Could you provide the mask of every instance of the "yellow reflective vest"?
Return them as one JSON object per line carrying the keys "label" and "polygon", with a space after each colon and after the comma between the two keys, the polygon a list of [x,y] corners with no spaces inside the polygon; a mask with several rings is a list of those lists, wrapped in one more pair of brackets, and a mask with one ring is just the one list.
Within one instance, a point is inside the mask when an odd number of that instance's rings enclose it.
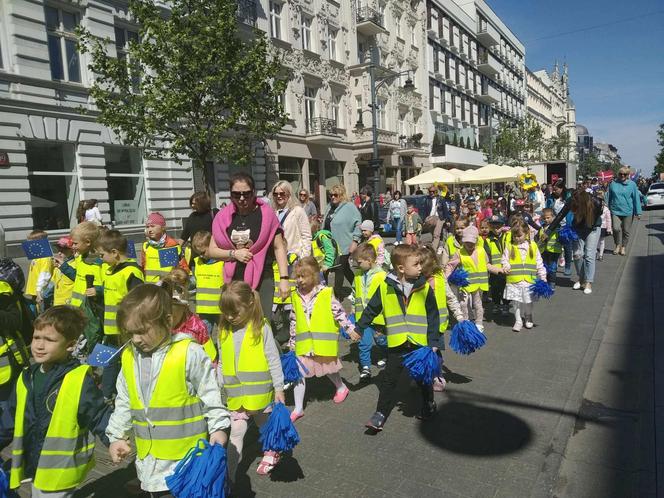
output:
{"label": "yellow reflective vest", "polygon": [[457,242],[454,236],[455,235],[450,235],[446,240],[445,244],[450,258],[458,252],[459,248],[457,244]]}
{"label": "yellow reflective vest", "polygon": [[[286,304],[291,304],[291,297],[281,298],[279,291],[280,272],[276,260],[273,263],[274,287],[274,291],[273,304],[277,305]],[[296,288],[296,282],[294,278],[292,278],[292,266],[298,259],[296,253],[289,253],[287,257],[288,265],[289,283],[291,294]]]}
{"label": "yellow reflective vest", "polygon": [[[55,306],[69,304],[71,300],[74,286],[74,281],[61,272],[60,268],[58,267],[54,269],[52,280],[54,287],[53,305]],[[73,258],[66,261],[67,264],[74,269],[76,268],[77,259]]]}
{"label": "yellow reflective vest", "polygon": [[[34,487],[43,491],[61,491],[77,487],[85,478],[90,469],[94,466],[94,451],[95,441],[86,427],[80,427],[78,421],[78,410],[83,384],[91,368],[87,365],[81,365],[69,371],[64,377],[56,399],[55,405],[40,454],[33,482]],[[10,485],[12,489],[18,488],[24,478],[23,445],[25,410],[28,393],[22,374],[16,384],[16,407],[14,437],[12,451],[12,462]]]}
{"label": "yellow reflective vest", "polygon": [[54,261],[52,257],[44,257],[31,260],[29,266],[28,276],[26,280],[25,291],[25,295],[36,296],[37,294],[37,283],[41,274],[47,274],[52,276],[54,265]]}
{"label": "yellow reflective vest", "polygon": [[194,274],[196,281],[196,313],[201,314],[220,315],[219,303],[221,294],[221,289],[224,283],[223,278],[223,268],[224,262],[215,260],[211,262],[202,257],[195,257]]}
{"label": "yellow reflective vest", "polygon": [[488,270],[486,260],[487,256],[483,246],[477,243],[475,251],[477,252],[477,266],[475,263],[471,255],[463,248],[459,251],[460,263],[464,270],[468,272],[469,285],[460,289],[463,291],[469,293],[477,291],[477,290],[488,291]]}
{"label": "yellow reflective vest", "polygon": [[[230,410],[236,411],[242,409],[250,411],[263,410],[272,402],[274,394],[272,379],[264,349],[263,330],[255,331],[250,323],[246,328],[240,351],[236,352],[234,347],[233,334],[231,330],[222,331],[219,338],[222,364],[223,386],[227,394],[227,405]],[[257,337],[253,334],[257,332]]]}
{"label": "yellow reflective vest", "polygon": [[449,318],[446,297],[446,287],[447,283],[445,277],[441,272],[438,272],[433,275],[433,287],[440,319],[439,333],[444,333],[447,329]]}
{"label": "yellow reflective vest", "polygon": [[[385,280],[387,273],[381,270],[372,274],[368,287],[364,284],[365,274],[357,274],[354,279],[355,301],[354,309],[356,321],[359,321],[362,313],[369,302],[381,284]],[[384,325],[385,323],[383,315],[381,314],[376,316],[372,322],[372,324],[379,325]]]}
{"label": "yellow reflective vest", "polygon": [[[27,362],[29,357],[28,350],[22,340],[22,334],[20,330],[15,330],[13,339],[7,330],[4,335],[0,335],[0,386],[3,386],[12,380],[13,366],[14,365],[20,368],[27,366]],[[10,295],[14,294],[13,290],[9,283],[0,280],[0,294]],[[16,305],[20,308],[21,304],[17,301]],[[11,361],[11,355],[15,357]]]}
{"label": "yellow reflective vest", "polygon": [[426,297],[430,287],[427,283],[421,288],[412,291],[405,305],[405,315],[399,301],[404,298],[387,282],[383,282],[380,287],[383,310],[386,324],[387,346],[391,348],[399,346],[407,341],[420,345],[427,345],[427,329],[428,319],[426,309]]}
{"label": "yellow reflective vest", "polygon": [[133,347],[127,347],[122,354],[122,372],[125,378],[128,392],[138,458],[143,459],[149,454],[158,459],[169,460],[180,460],[201,438],[206,439],[208,434],[207,422],[202,412],[202,403],[198,396],[189,394],[186,383],[186,365],[187,353],[191,340],[187,339],[171,343],[166,354],[147,408],[139,394],[139,388],[135,372],[137,367]]}
{"label": "yellow reflective vest", "polygon": [[[545,241],[541,241],[538,246],[541,252],[547,252],[551,253],[560,254],[564,251],[561,243],[559,240],[559,235],[558,230],[554,230],[548,236]],[[540,238],[544,231],[543,227],[539,232]]]}
{"label": "yellow reflective vest", "polygon": [[501,236],[497,237],[491,234],[488,237],[485,242],[490,258],[491,264],[497,267],[502,268],[502,256],[503,252],[502,250],[503,246]]}
{"label": "yellow reflective vest", "polygon": [[[149,245],[148,242],[143,242],[145,283],[157,283],[165,276],[171,272],[176,266],[161,267],[159,256],[159,249]],[[181,246],[177,245],[178,254],[182,257],[182,251]],[[171,247],[165,247],[161,249],[167,249]]]}
{"label": "yellow reflective vest", "polygon": [[[523,281],[534,283],[537,275],[536,256],[538,249],[536,243],[531,240],[529,250],[526,254],[525,262],[522,260],[521,251],[510,243],[510,263],[511,269],[506,278],[507,283],[517,283]],[[532,252],[532,257],[528,254]],[[514,254],[512,257],[512,251]]]}
{"label": "yellow reflective vest", "polygon": [[129,291],[127,284],[130,276],[134,276],[142,281],[144,281],[143,272],[134,259],[129,259],[120,264],[124,266],[116,272],[115,268],[108,268],[104,274],[104,335],[118,335],[119,331],[116,320],[117,312],[119,304]]}
{"label": "yellow reflective vest", "polygon": [[85,299],[85,292],[88,287],[86,277],[90,275],[93,276],[93,286],[101,286],[103,283],[103,273],[108,266],[102,263],[98,257],[94,256],[90,256],[84,257],[80,254],[75,257],[76,271],[76,276],[73,287],[71,300],[70,304],[75,307],[81,307]]}
{"label": "yellow reflective vest", "polygon": [[295,354],[302,356],[311,352],[319,356],[336,357],[338,353],[339,326],[336,321],[332,312],[332,288],[326,286],[316,296],[311,315],[308,319],[301,298],[297,292],[292,292],[293,309],[295,316]]}

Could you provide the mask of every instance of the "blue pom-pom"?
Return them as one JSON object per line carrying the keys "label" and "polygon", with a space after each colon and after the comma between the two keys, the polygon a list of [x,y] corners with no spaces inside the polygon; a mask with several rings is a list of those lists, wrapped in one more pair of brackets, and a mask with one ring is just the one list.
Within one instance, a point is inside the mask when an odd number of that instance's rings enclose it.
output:
{"label": "blue pom-pom", "polygon": [[300,369],[300,366],[308,373],[304,368],[293,351],[290,351],[281,355],[281,361],[284,378],[284,383],[298,383],[302,378],[302,373]]}
{"label": "blue pom-pom", "polygon": [[467,271],[460,267],[457,267],[448,278],[448,282],[458,287],[465,287],[470,285],[469,279],[469,275]]}
{"label": "blue pom-pom", "polygon": [[571,226],[567,225],[559,230],[558,236],[558,240],[563,244],[567,244],[578,240],[578,235],[574,229]]}
{"label": "blue pom-pom", "polygon": [[530,286],[530,290],[535,298],[541,298],[550,299],[554,294],[554,289],[547,282],[540,279],[537,279],[535,283]]}
{"label": "blue pom-pom", "polygon": [[459,354],[468,355],[485,345],[486,341],[486,336],[481,332],[480,332],[475,323],[469,320],[462,320],[454,326],[450,335],[449,345],[452,350]]}
{"label": "blue pom-pom", "polygon": [[290,414],[288,410],[282,403],[276,402],[271,413],[268,418],[267,422],[260,428],[260,435],[259,440],[262,444],[263,451],[273,451],[281,453],[290,451],[299,443],[300,439],[296,429],[290,418]]}
{"label": "blue pom-pom", "polygon": [[208,441],[201,439],[185,456],[177,465],[172,475],[166,477],[166,484],[173,495],[177,498],[191,497],[202,498],[225,498],[229,492],[226,479],[227,471],[226,450],[221,444],[210,445]]}
{"label": "blue pom-pom", "polygon": [[555,262],[553,262],[549,264],[544,264],[547,274],[555,273],[557,269],[557,263]]}
{"label": "blue pom-pom", "polygon": [[433,382],[434,378],[441,375],[441,363],[438,357],[431,347],[427,346],[423,346],[407,354],[403,355],[403,365],[407,368],[410,375],[414,380],[430,386]]}
{"label": "blue pom-pom", "polygon": [[3,469],[0,468],[0,497],[3,498],[10,496],[9,493],[9,481],[7,476]]}

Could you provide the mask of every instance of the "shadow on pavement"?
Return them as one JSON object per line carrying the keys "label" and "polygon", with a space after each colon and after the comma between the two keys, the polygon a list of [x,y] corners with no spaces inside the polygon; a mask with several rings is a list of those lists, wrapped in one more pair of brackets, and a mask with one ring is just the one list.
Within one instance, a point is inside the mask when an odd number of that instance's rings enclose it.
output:
{"label": "shadow on pavement", "polygon": [[[140,489],[140,485],[136,479],[136,466],[132,463],[126,467],[118,469],[97,479],[89,482],[75,492],[74,497],[79,498],[91,496],[98,498],[116,498],[122,496],[130,496],[124,486],[134,480],[138,489]],[[132,496],[147,496],[147,494],[139,494]]]}
{"label": "shadow on pavement", "polygon": [[427,441],[443,449],[459,454],[483,456],[497,456],[516,452],[528,445],[532,437],[532,430],[522,419],[504,411],[467,402],[451,400],[439,406],[437,414],[431,420],[424,422],[420,425],[420,432]]}

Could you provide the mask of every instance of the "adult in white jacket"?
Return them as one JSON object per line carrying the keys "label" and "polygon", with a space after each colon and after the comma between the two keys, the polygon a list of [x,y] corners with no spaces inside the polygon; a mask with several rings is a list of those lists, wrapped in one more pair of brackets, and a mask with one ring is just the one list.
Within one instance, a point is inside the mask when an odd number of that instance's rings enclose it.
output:
{"label": "adult in white jacket", "polygon": [[293,196],[293,191],[291,185],[288,181],[281,180],[274,185],[271,191],[270,202],[283,228],[288,253],[292,253],[301,258],[311,255],[311,245],[312,237],[309,219],[305,211]]}

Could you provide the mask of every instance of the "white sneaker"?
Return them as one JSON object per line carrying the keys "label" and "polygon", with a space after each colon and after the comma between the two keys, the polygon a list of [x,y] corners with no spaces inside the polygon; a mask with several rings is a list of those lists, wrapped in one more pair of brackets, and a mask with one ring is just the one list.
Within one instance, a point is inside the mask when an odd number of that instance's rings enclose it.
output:
{"label": "white sneaker", "polygon": [[531,321],[526,321],[525,324],[525,328],[528,329],[532,329],[534,325],[535,324]]}
{"label": "white sneaker", "polygon": [[376,365],[380,368],[384,368],[386,364],[386,360],[384,359],[380,359],[382,360],[378,360]]}
{"label": "white sneaker", "polygon": [[576,284],[575,282],[572,288],[575,290],[579,290],[581,288],[581,284],[580,282],[576,282]]}
{"label": "white sneaker", "polygon": [[587,286],[586,286],[583,292],[584,292],[584,294],[588,295],[592,293],[592,289],[589,285]]}
{"label": "white sneaker", "polygon": [[523,325],[521,321],[519,321],[514,323],[512,330],[515,332],[520,332],[522,328]]}
{"label": "white sneaker", "polygon": [[477,329],[481,332],[484,333],[484,326],[481,324],[476,324]]}

